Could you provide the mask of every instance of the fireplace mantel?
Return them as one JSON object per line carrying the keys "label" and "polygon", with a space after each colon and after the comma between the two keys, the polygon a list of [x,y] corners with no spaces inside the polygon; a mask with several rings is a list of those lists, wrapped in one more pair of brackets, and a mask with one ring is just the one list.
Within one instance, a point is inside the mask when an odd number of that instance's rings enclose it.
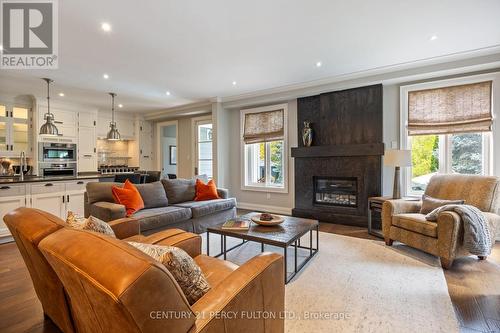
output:
{"label": "fireplace mantel", "polygon": [[291,156],[295,158],[320,157],[330,157],[353,156],[380,156],[384,154],[384,143],[371,143],[369,144],[357,144],[335,145],[314,146],[308,147],[297,147],[291,148]]}

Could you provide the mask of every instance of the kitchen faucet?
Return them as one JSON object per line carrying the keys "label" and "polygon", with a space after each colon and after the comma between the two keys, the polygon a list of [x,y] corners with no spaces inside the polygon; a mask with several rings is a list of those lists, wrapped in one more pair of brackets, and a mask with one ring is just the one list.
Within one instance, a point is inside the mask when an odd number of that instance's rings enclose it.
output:
{"label": "kitchen faucet", "polygon": [[20,180],[23,181],[24,181],[24,172],[28,171],[27,170],[27,163],[26,156],[24,151],[22,151],[20,155]]}

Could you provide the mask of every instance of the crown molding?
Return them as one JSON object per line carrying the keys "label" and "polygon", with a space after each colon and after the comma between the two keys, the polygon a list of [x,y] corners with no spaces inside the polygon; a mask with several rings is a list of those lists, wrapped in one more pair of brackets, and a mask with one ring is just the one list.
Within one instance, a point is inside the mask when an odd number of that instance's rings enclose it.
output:
{"label": "crown molding", "polygon": [[206,100],[182,105],[158,111],[146,113],[144,115],[144,119],[149,120],[158,120],[165,119],[182,116],[203,114],[212,111],[212,104],[214,103],[214,99],[210,99]]}

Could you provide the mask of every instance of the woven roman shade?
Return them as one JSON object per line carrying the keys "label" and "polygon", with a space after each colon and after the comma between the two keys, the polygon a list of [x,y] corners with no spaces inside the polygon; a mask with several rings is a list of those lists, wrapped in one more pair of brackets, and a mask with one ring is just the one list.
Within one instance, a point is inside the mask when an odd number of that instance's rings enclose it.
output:
{"label": "woven roman shade", "polygon": [[492,81],[478,83],[408,92],[408,135],[415,135],[444,134],[456,133],[479,132],[491,131],[493,119],[491,107]]}
{"label": "woven roman shade", "polygon": [[244,131],[243,138],[245,143],[248,144],[266,142],[270,141],[283,140],[284,136],[284,109],[277,110],[254,113],[246,113],[244,120]]}

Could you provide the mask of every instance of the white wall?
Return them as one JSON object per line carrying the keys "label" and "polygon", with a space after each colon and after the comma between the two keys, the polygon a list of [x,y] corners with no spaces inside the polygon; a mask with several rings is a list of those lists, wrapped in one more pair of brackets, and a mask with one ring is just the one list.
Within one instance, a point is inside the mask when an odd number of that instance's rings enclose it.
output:
{"label": "white wall", "polygon": [[[247,191],[241,189],[240,125],[240,114],[239,110],[250,107],[283,103],[283,99],[277,96],[273,100],[268,96],[260,98],[261,104],[258,98],[252,98],[245,101],[234,101],[223,104],[225,112],[221,114],[229,120],[224,129],[225,133],[219,133],[218,140],[224,140],[229,143],[229,160],[223,163],[219,162],[219,169],[224,170],[229,170],[230,178],[226,186],[230,190],[231,194],[237,198],[239,207],[253,209],[260,207],[264,210],[274,211],[278,213],[290,212],[294,205],[294,195],[295,188],[294,183],[293,158],[289,162],[289,194],[283,194]],[[362,79],[357,79],[355,85],[350,81],[332,85],[330,91],[334,91],[378,83],[383,83],[383,139],[386,149],[400,148],[400,85],[416,83],[416,81],[400,79],[398,80],[391,76],[391,80],[381,80],[374,82],[368,79],[364,83]],[[297,146],[297,104],[296,99],[288,100],[289,106],[289,148]],[[493,142],[494,162],[493,169],[495,175],[500,176],[500,121],[496,120],[494,126],[495,130]],[[394,168],[383,166],[382,177],[382,195],[392,195]],[[500,83],[494,86],[494,101],[500,101]],[[442,77],[437,76],[432,72],[429,77],[418,82],[432,81],[442,79]],[[475,72],[464,72],[449,77],[463,76],[475,74]],[[499,102],[495,108],[496,119],[500,118]],[[490,69],[479,73],[500,71],[500,69]]]}
{"label": "white wall", "polygon": [[[228,168],[230,176],[228,185],[231,195],[236,197],[238,201],[238,206],[245,209],[274,211],[278,213],[289,214],[294,206],[294,159],[289,156],[288,167],[288,193],[272,193],[257,191],[241,190],[241,181],[242,177],[241,173],[240,134],[240,112],[237,110],[228,111],[230,129],[229,138],[225,140],[230,142],[229,148],[230,164]],[[294,100],[288,101],[288,148],[297,146],[297,102],[295,98]]]}

